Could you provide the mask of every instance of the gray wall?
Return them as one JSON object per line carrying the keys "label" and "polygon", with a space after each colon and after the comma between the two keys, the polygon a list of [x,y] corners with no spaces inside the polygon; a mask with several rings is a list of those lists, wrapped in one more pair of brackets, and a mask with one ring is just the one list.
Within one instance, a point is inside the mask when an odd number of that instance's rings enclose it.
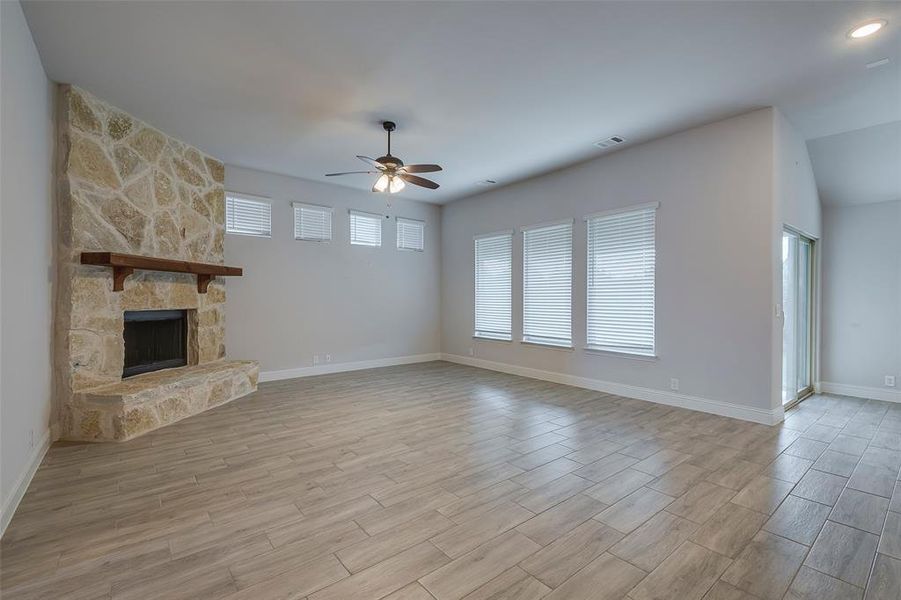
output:
{"label": "gray wall", "polygon": [[892,202],[851,206],[827,206],[824,210],[824,231],[822,247],[822,284],[823,296],[821,381],[828,383],[894,392],[901,401],[901,387],[884,388],[884,375],[895,375],[897,386],[901,386],[901,200]]}
{"label": "gray wall", "polygon": [[52,240],[53,87],[47,78],[18,2],[0,2],[0,14],[2,47],[0,125],[2,129],[2,184],[0,196],[0,304],[2,308],[0,346],[0,473],[3,526],[10,517],[18,486],[40,454],[43,444],[50,440],[49,423],[51,410]]}
{"label": "gray wall", "polygon": [[[680,394],[769,411],[773,407],[771,386],[773,321],[775,227],[777,207],[774,180],[774,110],[764,109],[617,152],[587,163],[447,205],[442,214],[442,346],[444,352],[466,357],[471,347],[476,358],[669,392],[671,378],[680,378]],[[576,350],[568,351],[473,339],[473,235],[569,217],[575,218],[574,241],[573,333]],[[586,234],[582,216],[605,209],[649,202],[659,200],[657,244],[657,360],[644,360],[585,352]],[[521,236],[518,232],[514,241],[513,322],[515,339],[521,336]]]}
{"label": "gray wall", "polygon": [[[226,346],[229,357],[259,359],[263,373],[313,367],[313,354],[331,354],[333,364],[437,353],[440,349],[440,262],[441,236],[439,207],[393,197],[392,208],[386,208],[385,196],[232,166],[226,166],[226,189],[272,198],[272,239],[226,235],[226,263],[244,267],[245,276],[227,281]],[[325,243],[294,240],[292,201],[333,206],[333,241]],[[382,247],[376,248],[349,245],[348,211],[352,208],[391,216],[383,220]],[[396,247],[395,216],[425,220],[425,252],[398,251]]]}

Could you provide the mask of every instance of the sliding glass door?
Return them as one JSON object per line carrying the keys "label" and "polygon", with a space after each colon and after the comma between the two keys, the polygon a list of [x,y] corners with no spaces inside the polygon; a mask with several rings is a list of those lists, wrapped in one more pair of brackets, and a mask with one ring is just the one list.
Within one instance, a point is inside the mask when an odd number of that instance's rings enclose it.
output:
{"label": "sliding glass door", "polygon": [[814,291],[813,278],[813,240],[791,230],[784,230],[782,239],[783,331],[782,405],[788,406],[804,398],[813,391],[813,296]]}

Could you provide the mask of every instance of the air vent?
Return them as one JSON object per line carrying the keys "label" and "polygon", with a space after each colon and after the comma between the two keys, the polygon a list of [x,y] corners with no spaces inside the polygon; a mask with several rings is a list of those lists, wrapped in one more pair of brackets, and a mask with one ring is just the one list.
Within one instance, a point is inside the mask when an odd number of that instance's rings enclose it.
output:
{"label": "air vent", "polygon": [[891,62],[889,58],[884,58],[879,60],[868,63],[865,65],[867,69],[871,69],[876,68],[887,65]]}
{"label": "air vent", "polygon": [[615,135],[605,139],[595,142],[593,145],[599,148],[605,149],[625,143],[625,139],[621,136]]}

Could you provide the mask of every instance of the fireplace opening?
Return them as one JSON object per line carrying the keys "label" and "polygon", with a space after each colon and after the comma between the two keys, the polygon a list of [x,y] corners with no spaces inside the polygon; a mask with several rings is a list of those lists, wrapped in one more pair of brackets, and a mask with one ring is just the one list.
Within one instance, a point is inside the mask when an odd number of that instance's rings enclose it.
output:
{"label": "fireplace opening", "polygon": [[123,378],[163,369],[188,365],[187,341],[188,333],[187,310],[149,310],[147,311],[124,311],[124,336],[125,358],[123,372]]}

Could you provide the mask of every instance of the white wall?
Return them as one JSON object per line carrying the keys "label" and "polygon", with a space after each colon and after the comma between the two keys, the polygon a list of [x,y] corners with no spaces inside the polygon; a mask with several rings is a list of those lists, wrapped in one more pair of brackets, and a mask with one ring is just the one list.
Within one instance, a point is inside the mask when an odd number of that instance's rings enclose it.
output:
{"label": "white wall", "polygon": [[49,425],[51,410],[52,236],[53,88],[46,76],[26,22],[18,2],[0,2],[1,44],[0,86],[2,101],[0,112],[2,179],[0,191],[0,366],[0,498],[2,502],[2,528],[6,525],[49,440]]}
{"label": "white wall", "polygon": [[[773,279],[771,306],[782,305],[782,235],[784,226],[790,227],[814,240],[820,240],[822,236],[822,211],[811,161],[805,140],[779,110],[774,109],[774,178],[774,200],[773,243],[771,250],[773,269]],[[782,366],[784,317],[773,321],[771,352],[771,406],[778,407],[782,401]],[[814,381],[819,371],[820,312],[820,261],[816,259],[814,267],[814,280],[817,287],[814,309]]]}
{"label": "white wall", "polygon": [[[802,232],[812,239],[820,239],[822,224],[821,207],[812,165],[805,140],[779,110],[774,110],[774,185],[782,223]],[[781,261],[781,224],[777,244]],[[777,278],[781,281],[781,272]]]}
{"label": "white wall", "polygon": [[[442,346],[444,352],[466,358],[471,347],[478,359],[637,387],[632,393],[649,398],[662,391],[664,401],[713,401],[704,407],[713,411],[726,405],[728,414],[765,420],[771,413],[771,355],[774,225],[774,110],[764,109],[617,152],[587,163],[446,205],[442,214],[443,246]],[[573,311],[574,351],[555,350],[521,344],[473,340],[473,235],[569,217],[575,217]],[[659,200],[657,244],[657,341],[659,358],[651,361],[585,352],[586,234],[582,216],[605,209],[644,203]],[[514,241],[513,320],[515,339],[521,335],[522,237],[518,232]],[[680,397],[670,394],[670,378],[680,379]]]}
{"label": "white wall", "polygon": [[[272,198],[273,237],[269,239],[227,234],[226,239],[226,263],[244,267],[245,276],[227,281],[226,338],[227,356],[260,360],[262,373],[289,370],[279,376],[297,376],[311,371],[293,371],[313,367],[313,354],[331,354],[333,365],[436,353],[440,351],[440,262],[441,236],[439,207],[392,196],[392,208],[386,208],[385,196],[232,166],[226,166],[226,189]],[[326,243],[294,241],[292,201],[333,206],[333,241]],[[392,217],[383,221],[382,248],[349,245],[348,211],[351,207]],[[397,251],[395,215],[425,220],[425,252]],[[320,366],[326,369],[324,355]]]}
{"label": "white wall", "polygon": [[[821,378],[824,390],[889,400],[901,401],[901,200],[892,202],[851,206],[826,206],[824,212],[824,228],[822,250],[822,278],[823,300]],[[895,388],[884,387],[884,375],[895,375],[897,384]]]}

